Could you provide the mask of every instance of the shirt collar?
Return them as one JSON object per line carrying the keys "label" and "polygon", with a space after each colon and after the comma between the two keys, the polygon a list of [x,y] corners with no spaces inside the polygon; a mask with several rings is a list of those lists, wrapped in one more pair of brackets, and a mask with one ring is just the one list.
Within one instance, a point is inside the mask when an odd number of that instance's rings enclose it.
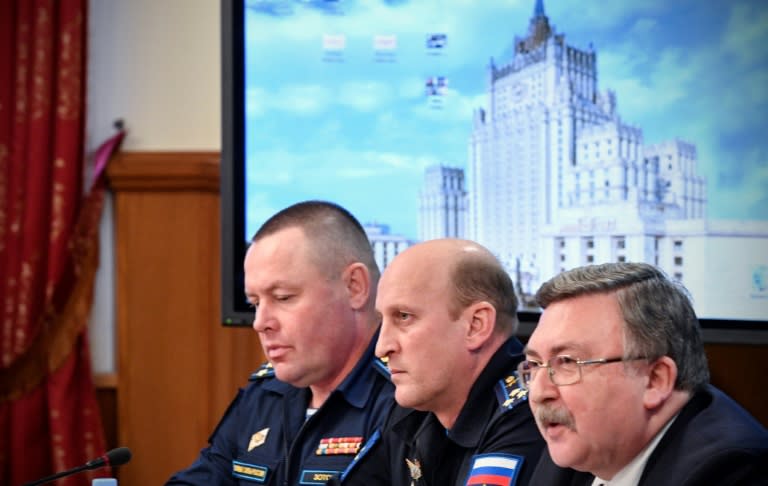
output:
{"label": "shirt collar", "polygon": [[370,378],[371,374],[378,374],[374,367],[375,354],[374,353],[376,342],[378,338],[378,330],[373,336],[368,346],[349,375],[342,382],[335,392],[342,394],[348,403],[357,408],[363,408],[367,402],[369,397],[373,390],[376,380]]}
{"label": "shirt collar", "polygon": [[665,434],[677,417],[676,414],[656,435],[650,443],[629,463],[623,468],[609,481],[596,477],[592,484],[594,486],[603,484],[606,486],[634,486],[638,484],[645,468],[647,461]]}
{"label": "shirt collar", "polygon": [[[368,346],[353,369],[332,394],[341,394],[348,403],[357,408],[363,408],[367,402],[368,398],[372,392],[376,380],[370,378],[370,375],[378,373],[374,368],[375,353],[374,355],[375,345],[378,335],[378,330],[371,340]],[[264,381],[263,388],[283,395],[287,395],[293,391],[309,389],[299,389],[285,382],[276,379]]]}
{"label": "shirt collar", "polygon": [[518,362],[524,358],[522,344],[514,337],[510,337],[494,354],[471,388],[468,398],[461,410],[455,424],[447,433],[449,438],[463,447],[474,447],[479,443],[485,431],[485,426],[493,415],[501,406],[498,401],[489,399],[489,397],[494,397],[493,388],[498,382],[514,372]]}

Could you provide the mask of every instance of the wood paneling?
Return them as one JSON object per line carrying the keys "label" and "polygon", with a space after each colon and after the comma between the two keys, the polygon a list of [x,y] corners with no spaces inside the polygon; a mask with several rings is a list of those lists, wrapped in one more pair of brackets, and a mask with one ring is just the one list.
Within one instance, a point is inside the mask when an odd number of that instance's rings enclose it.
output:
{"label": "wood paneling", "polygon": [[119,446],[117,434],[117,385],[116,374],[96,374],[94,377],[94,384],[102,422],[106,444],[106,450],[110,450]]}
{"label": "wood paneling", "polygon": [[711,343],[705,345],[711,377],[711,383],[723,390],[742,405],[764,425],[768,428],[768,395],[763,388],[768,381],[768,346],[764,345],[736,344],[717,344]]}
{"label": "wood paneling", "polygon": [[110,165],[108,172],[114,198],[118,363],[117,418],[118,442],[131,448],[134,459],[120,470],[121,486],[161,484],[172,472],[191,464],[239,386],[245,383],[248,375],[263,359],[255,333],[251,330],[225,328],[220,323],[219,165],[217,153],[143,153],[121,153]]}

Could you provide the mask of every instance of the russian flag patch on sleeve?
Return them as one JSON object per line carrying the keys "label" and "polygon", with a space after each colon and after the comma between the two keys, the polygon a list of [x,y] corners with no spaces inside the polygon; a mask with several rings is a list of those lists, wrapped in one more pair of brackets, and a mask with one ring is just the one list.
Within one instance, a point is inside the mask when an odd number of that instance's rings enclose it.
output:
{"label": "russian flag patch on sleeve", "polygon": [[507,454],[483,454],[474,456],[471,469],[465,486],[475,485],[498,486],[511,486],[515,485],[517,476],[523,461],[523,457]]}

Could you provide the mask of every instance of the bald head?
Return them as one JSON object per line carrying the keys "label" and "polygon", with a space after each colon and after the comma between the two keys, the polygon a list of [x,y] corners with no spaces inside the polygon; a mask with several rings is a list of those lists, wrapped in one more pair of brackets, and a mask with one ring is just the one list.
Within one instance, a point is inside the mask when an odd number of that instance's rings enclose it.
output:
{"label": "bald head", "polygon": [[487,249],[476,242],[460,239],[436,239],[417,244],[407,249],[396,257],[384,272],[381,286],[407,286],[416,291],[420,289],[436,289],[451,297],[449,311],[455,318],[463,309],[477,302],[488,301],[497,311],[496,328],[508,334],[514,333],[517,329],[517,321],[516,314],[518,303],[510,277],[496,257]]}

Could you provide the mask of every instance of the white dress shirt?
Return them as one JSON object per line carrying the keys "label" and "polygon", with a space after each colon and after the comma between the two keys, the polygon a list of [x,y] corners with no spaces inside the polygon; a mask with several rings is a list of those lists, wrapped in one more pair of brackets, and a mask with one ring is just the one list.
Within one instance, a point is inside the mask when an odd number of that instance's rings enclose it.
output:
{"label": "white dress shirt", "polygon": [[676,414],[656,435],[650,443],[629,463],[616,474],[611,480],[607,480],[596,477],[592,483],[592,486],[637,486],[650,456],[666,432],[677,417]]}

